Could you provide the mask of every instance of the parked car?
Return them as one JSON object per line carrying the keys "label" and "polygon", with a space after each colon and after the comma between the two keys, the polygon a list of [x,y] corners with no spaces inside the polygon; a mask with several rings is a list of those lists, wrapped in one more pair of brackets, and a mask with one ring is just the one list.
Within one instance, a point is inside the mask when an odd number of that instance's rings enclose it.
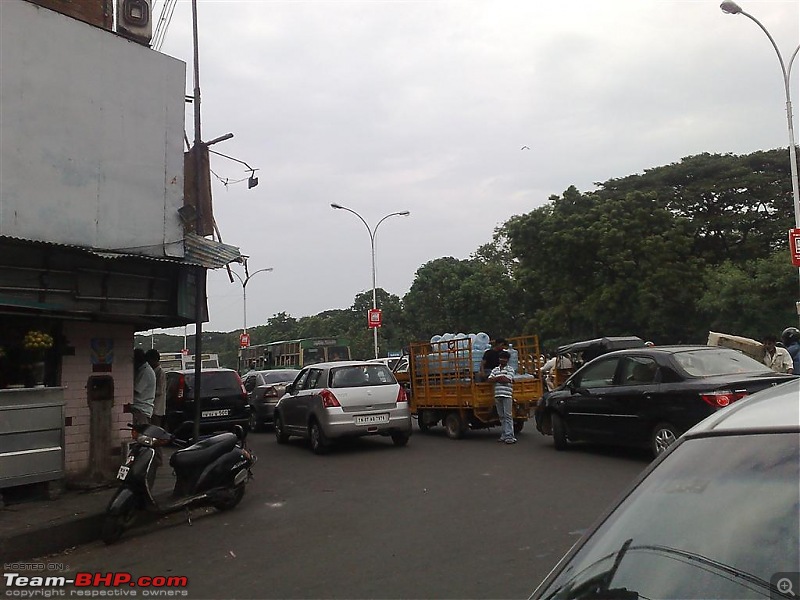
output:
{"label": "parked car", "polygon": [[334,439],[372,435],[390,436],[396,446],[406,446],[411,432],[411,416],[405,392],[386,365],[367,361],[339,361],[312,365],[302,369],[293,383],[289,385],[274,410],[274,430],[278,443],[286,443],[290,436],[299,436],[309,440],[312,451],[318,454],[325,453]]}
{"label": "parked car", "polygon": [[613,507],[580,539],[532,594],[534,599],[665,598],[729,599],[734,598],[797,598],[800,585],[800,491],[797,486],[800,469],[800,381],[796,380],[767,389],[712,415],[686,433],[642,474]]}
{"label": "parked car", "polygon": [[[201,413],[200,428],[202,432],[230,430],[237,424],[248,428],[250,409],[247,397],[240,377],[235,370],[224,368],[202,369],[200,389]],[[188,439],[192,435],[195,416],[195,371],[187,369],[166,371],[166,413],[165,418],[167,430],[175,434],[177,438]]]}
{"label": "parked car", "polygon": [[295,369],[277,369],[269,370],[250,371],[241,378],[248,396],[248,402],[250,406],[250,430],[255,431],[260,431],[265,423],[272,423],[275,406],[280,398],[285,392],[286,386],[295,379],[299,371]]}
{"label": "parked car", "polygon": [[535,411],[537,429],[544,434],[553,436],[555,449],[565,450],[570,442],[584,440],[621,445],[649,446],[654,455],[658,455],[684,432],[711,414],[747,395],[789,380],[794,376],[775,373],[763,364],[733,349],[705,346],[664,346],[626,349],[602,355],[583,366],[558,387],[541,398]]}

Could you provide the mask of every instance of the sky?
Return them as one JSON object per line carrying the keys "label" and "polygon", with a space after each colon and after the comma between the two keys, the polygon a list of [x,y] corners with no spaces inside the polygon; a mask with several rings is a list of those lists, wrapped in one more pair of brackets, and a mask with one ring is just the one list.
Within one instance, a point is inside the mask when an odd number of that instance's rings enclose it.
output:
{"label": "sky", "polygon": [[[248,170],[240,163],[212,154],[214,214],[223,240],[249,257],[249,270],[274,269],[251,276],[246,288],[248,329],[283,311],[296,318],[351,306],[357,294],[372,291],[372,230],[375,234],[376,286],[400,297],[407,294],[420,266],[442,257],[469,258],[510,217],[530,212],[572,185],[589,192],[595,183],[638,173],[702,152],[743,154],[783,147],[789,142],[783,78],[778,57],[767,36],[747,16],[723,14],[717,0],[394,0],[327,1],[197,0],[202,138],[207,141],[231,132],[235,137],[211,147],[258,170],[259,186],[247,189]],[[740,6],[767,27],[786,63],[800,42],[800,1],[741,0]],[[243,286],[223,269],[208,273],[209,320],[203,331],[232,331],[244,327]],[[186,95],[194,94],[191,1],[179,0],[159,51],[187,62]],[[798,68],[795,64],[790,85],[797,114]],[[194,140],[193,106],[187,103],[187,136]],[[356,215],[329,207],[335,202],[360,214],[366,225]],[[154,29],[165,1],[155,0]],[[384,216],[405,210],[411,215],[389,217],[373,229]]]}

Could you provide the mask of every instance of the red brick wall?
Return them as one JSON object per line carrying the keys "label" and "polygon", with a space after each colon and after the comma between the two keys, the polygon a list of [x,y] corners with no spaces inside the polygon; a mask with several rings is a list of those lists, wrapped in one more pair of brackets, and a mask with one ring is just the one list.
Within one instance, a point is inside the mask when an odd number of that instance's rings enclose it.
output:
{"label": "red brick wall", "polygon": [[93,25],[112,31],[113,29],[113,0],[27,0],[30,2],[61,13]]}

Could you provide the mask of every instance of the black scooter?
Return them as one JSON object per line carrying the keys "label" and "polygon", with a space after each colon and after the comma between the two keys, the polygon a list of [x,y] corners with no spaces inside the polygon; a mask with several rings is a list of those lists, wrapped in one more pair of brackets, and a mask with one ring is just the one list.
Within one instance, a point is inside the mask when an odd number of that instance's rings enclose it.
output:
{"label": "black scooter", "polygon": [[173,453],[169,461],[176,479],[172,493],[163,497],[154,497],[152,487],[161,459],[160,447],[179,441],[160,427],[148,424],[131,426],[132,442],[126,461],[119,469],[117,477],[120,481],[119,487],[107,506],[101,537],[106,544],[116,541],[135,520],[138,512],[142,510],[158,514],[165,514],[198,506],[212,506],[220,510],[231,510],[242,500],[247,482],[252,478],[251,467],[257,460],[255,455],[245,447],[246,434],[240,425],[234,431],[212,436]]}

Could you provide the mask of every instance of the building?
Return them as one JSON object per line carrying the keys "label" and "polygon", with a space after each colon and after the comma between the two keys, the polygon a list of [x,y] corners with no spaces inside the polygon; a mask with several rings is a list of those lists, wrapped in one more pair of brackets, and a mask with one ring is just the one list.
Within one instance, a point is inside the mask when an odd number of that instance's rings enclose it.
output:
{"label": "building", "polygon": [[[93,0],[1,0],[0,5],[0,489],[23,484],[77,478],[104,478],[117,469],[121,442],[130,435],[124,428],[131,418],[123,408],[132,401],[134,331],[183,325],[195,321],[196,286],[205,286],[205,268],[217,268],[239,257],[238,250],[193,233],[194,222],[184,223],[184,130],[186,63],[149,49],[149,0]],[[118,12],[114,30],[113,8]]]}

